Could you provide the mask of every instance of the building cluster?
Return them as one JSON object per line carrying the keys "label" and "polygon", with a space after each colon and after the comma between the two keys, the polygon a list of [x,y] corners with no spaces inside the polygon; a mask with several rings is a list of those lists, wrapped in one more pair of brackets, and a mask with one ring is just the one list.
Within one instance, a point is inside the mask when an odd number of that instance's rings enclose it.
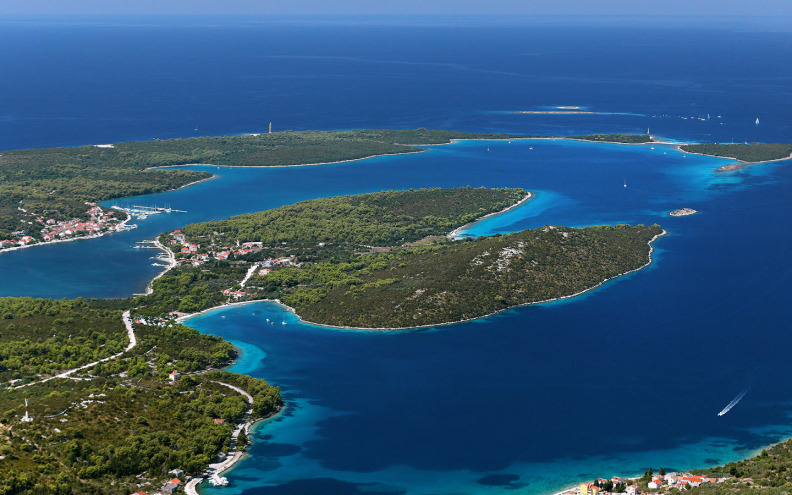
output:
{"label": "building cluster", "polygon": [[[180,230],[176,230],[169,233],[167,242],[168,246],[182,246],[176,253],[178,263],[187,265],[198,266],[212,260],[225,260],[232,256],[242,256],[261,251],[263,242],[250,242],[240,243],[237,247],[220,246],[210,243],[205,246],[188,241],[185,234]],[[290,266],[294,264],[293,257],[281,257],[279,258],[269,258],[260,263],[261,270],[258,271],[258,275],[263,276],[269,274],[272,269],[277,266]],[[237,298],[244,297],[245,293],[241,291],[228,290],[224,291],[225,295]],[[215,230],[212,235],[221,235]]]}
{"label": "building cluster", "polygon": [[[52,218],[46,219],[40,216],[36,218],[37,222],[43,226],[40,230],[43,242],[48,242],[80,235],[88,235],[111,231],[119,230],[123,224],[114,215],[112,211],[107,212],[94,203],[86,203],[90,208],[87,213],[91,216],[89,220],[73,219],[59,222]],[[0,240],[0,248],[25,246],[38,242],[35,238],[21,230],[11,233],[11,239]]]}
{"label": "building cluster", "polygon": [[41,230],[44,241],[50,241],[59,238],[69,237],[79,233],[93,234],[110,230],[115,230],[120,223],[112,211],[106,212],[100,207],[93,203],[86,203],[90,208],[87,213],[90,217],[90,220],[83,221],[79,219],[57,222],[53,219],[44,220],[41,216],[36,219],[45,226]]}
{"label": "building cluster", "polygon": [[[169,233],[170,238],[167,242],[170,246],[181,245],[181,249],[177,253],[179,263],[188,265],[199,266],[204,263],[211,260],[224,260],[233,255],[241,256],[253,253],[262,249],[262,242],[246,242],[237,247],[219,246],[212,244],[207,245],[203,250],[201,244],[188,242],[185,235],[179,229]],[[213,232],[214,235],[218,235],[218,232]]]}
{"label": "building cluster", "polygon": [[[609,480],[603,479],[599,479],[594,483],[581,483],[578,488],[578,492],[582,495],[602,495],[612,493],[601,487],[608,485]],[[634,483],[626,486],[626,482],[631,480],[624,480],[619,477],[613,477],[610,481],[613,487],[619,486],[624,484],[625,486],[624,493],[628,495],[637,495],[641,493],[638,485]]]}
{"label": "building cluster", "polygon": [[680,473],[673,472],[660,476],[654,476],[647,486],[651,489],[657,489],[673,487],[680,488],[680,489],[685,488],[689,485],[693,487],[699,486],[705,483],[719,483],[725,481],[725,479],[719,478],[712,478],[704,476],[693,475],[689,473]]}
{"label": "building cluster", "polygon": [[[672,472],[661,475],[654,475],[648,483],[646,487],[650,490],[675,489],[685,489],[689,486],[696,487],[706,483],[721,483],[725,481],[725,478],[713,478],[705,476],[694,475],[690,473],[683,473]],[[581,483],[578,487],[577,492],[581,495],[604,495],[612,492],[605,489],[606,486],[619,487],[623,486],[625,495],[637,495],[641,493],[637,479],[623,479],[619,477],[614,477],[609,480],[601,478],[592,483]]]}
{"label": "building cluster", "polygon": [[27,236],[25,231],[16,231],[11,234],[11,239],[0,240],[0,248],[5,248],[21,246],[25,246],[37,242],[34,238],[28,235]]}

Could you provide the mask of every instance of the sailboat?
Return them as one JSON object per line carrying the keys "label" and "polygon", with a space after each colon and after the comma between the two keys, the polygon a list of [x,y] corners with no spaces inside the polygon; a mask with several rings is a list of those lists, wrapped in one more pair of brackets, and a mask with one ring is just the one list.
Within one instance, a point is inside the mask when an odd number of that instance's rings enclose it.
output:
{"label": "sailboat", "polygon": [[757,118],[755,122],[756,125],[759,125],[760,121],[759,123],[759,118]]}

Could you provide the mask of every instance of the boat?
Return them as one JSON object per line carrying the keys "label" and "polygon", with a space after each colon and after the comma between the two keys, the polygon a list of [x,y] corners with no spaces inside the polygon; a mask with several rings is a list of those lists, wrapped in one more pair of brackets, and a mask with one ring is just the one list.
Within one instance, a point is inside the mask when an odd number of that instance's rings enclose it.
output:
{"label": "boat", "polygon": [[213,473],[209,480],[210,483],[215,486],[227,486],[229,483],[227,478],[225,477],[220,477],[217,473]]}
{"label": "boat", "polygon": [[760,121],[759,123],[759,118],[757,118],[755,122],[756,125],[759,125]]}

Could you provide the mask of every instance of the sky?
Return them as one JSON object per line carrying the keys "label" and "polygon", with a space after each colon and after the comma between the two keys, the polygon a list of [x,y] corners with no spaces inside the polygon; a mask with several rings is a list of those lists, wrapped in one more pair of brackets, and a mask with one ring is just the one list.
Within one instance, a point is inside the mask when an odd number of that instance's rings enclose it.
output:
{"label": "sky", "polygon": [[662,16],[676,15],[691,16],[792,16],[792,0],[667,0],[657,1],[635,0],[67,0],[0,0],[0,15],[176,15],[379,15],[563,15],[607,15]]}

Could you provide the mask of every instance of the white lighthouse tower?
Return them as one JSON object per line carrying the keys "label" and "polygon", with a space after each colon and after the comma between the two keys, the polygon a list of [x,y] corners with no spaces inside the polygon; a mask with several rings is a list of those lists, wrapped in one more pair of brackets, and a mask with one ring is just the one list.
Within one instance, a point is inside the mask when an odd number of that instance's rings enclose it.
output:
{"label": "white lighthouse tower", "polygon": [[22,419],[23,422],[32,422],[33,420],[33,418],[29,416],[28,407],[28,400],[26,397],[25,402],[25,415]]}

